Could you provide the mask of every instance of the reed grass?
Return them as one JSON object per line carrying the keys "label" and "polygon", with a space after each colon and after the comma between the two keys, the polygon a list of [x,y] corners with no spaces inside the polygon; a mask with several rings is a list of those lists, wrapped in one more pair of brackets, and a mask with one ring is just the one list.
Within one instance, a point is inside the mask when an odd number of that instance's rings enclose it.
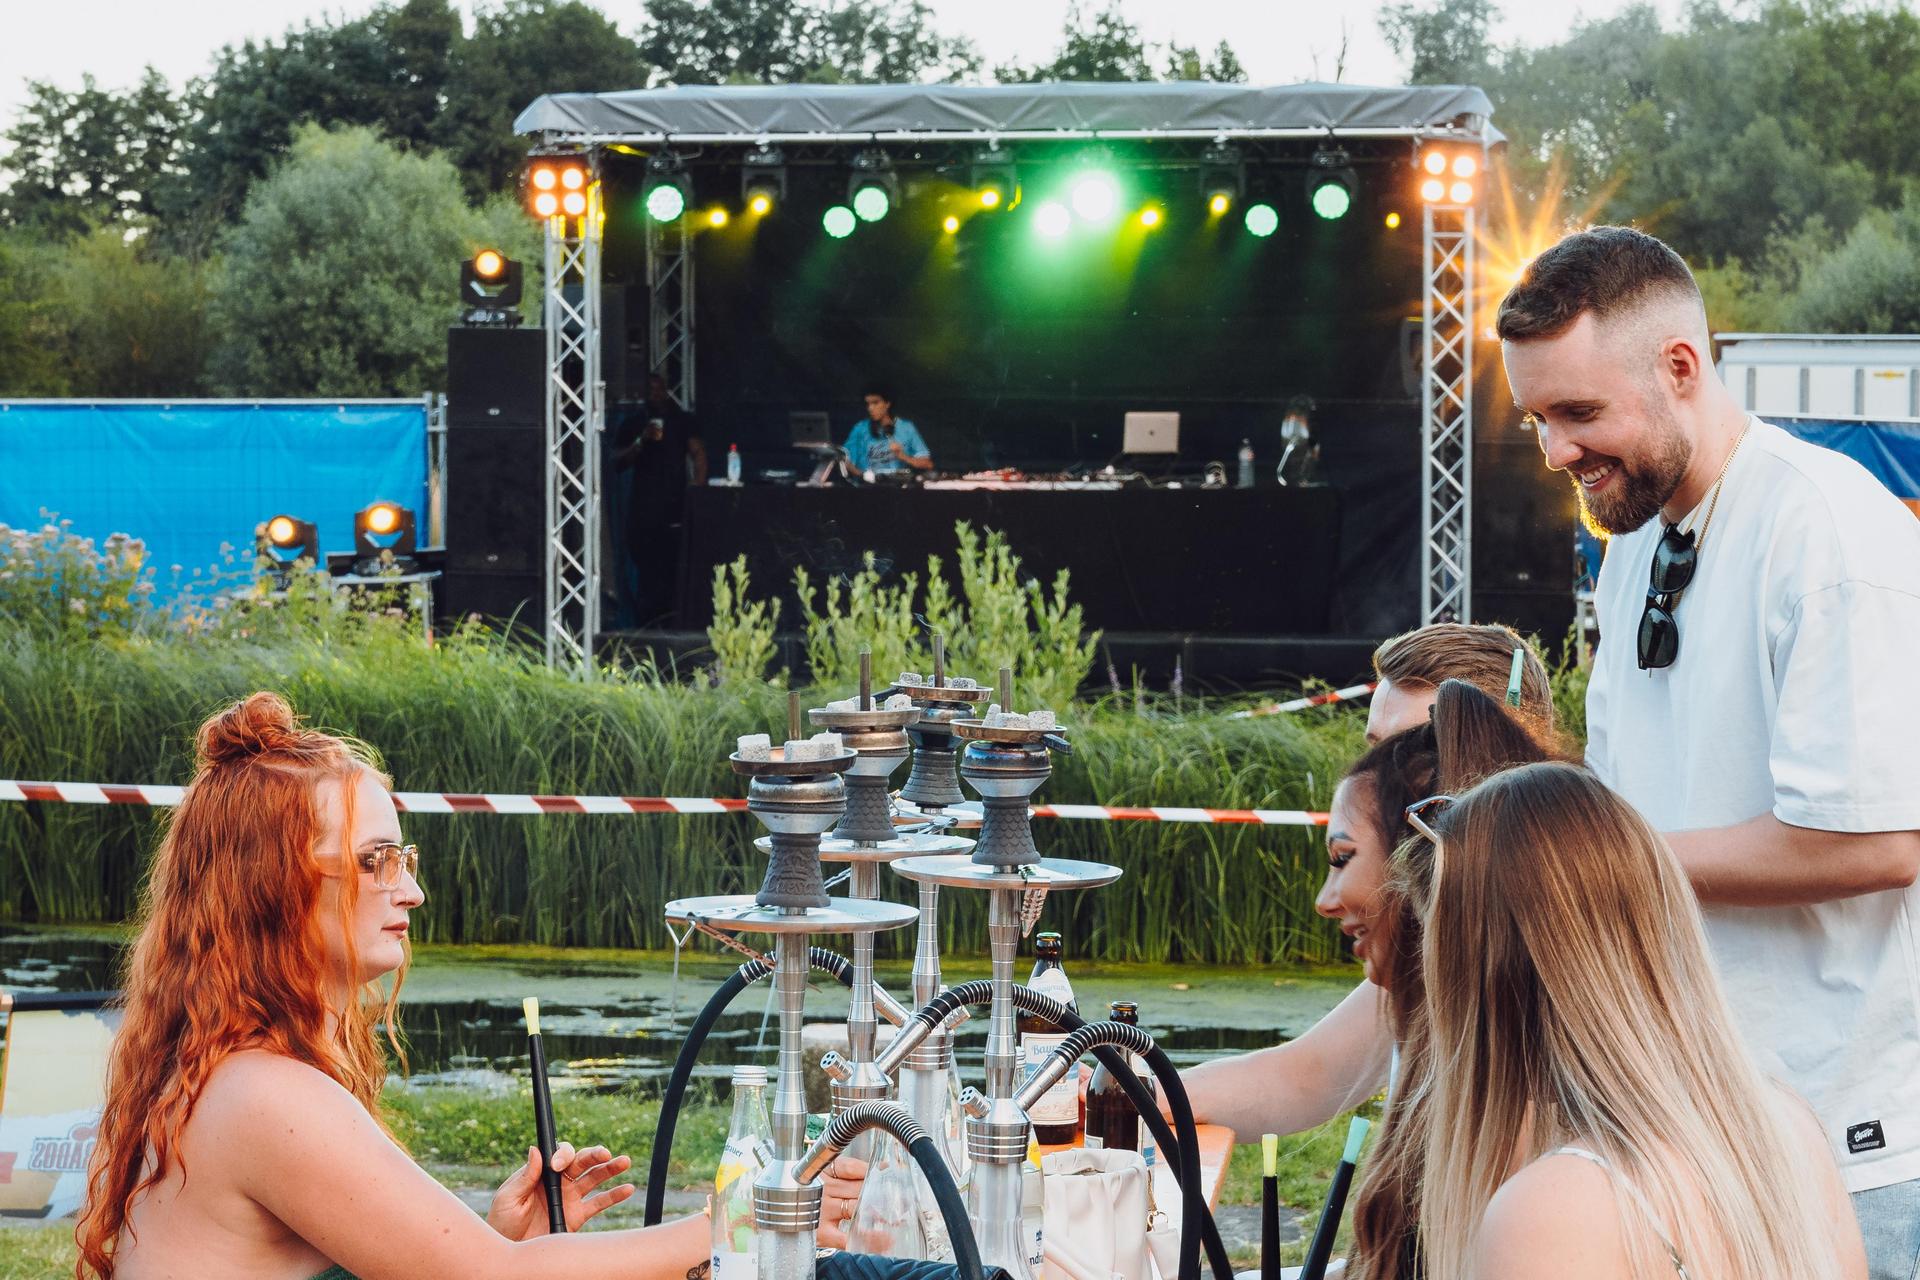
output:
{"label": "reed grass", "polygon": [[[191,772],[191,732],[206,714],[255,689],[278,689],[313,723],[372,742],[401,790],[712,796],[744,794],[723,760],[738,734],[781,729],[781,691],[752,680],[704,690],[616,672],[592,684],[557,676],[510,642],[466,632],[429,649],[407,635],[375,627],[355,636],[203,639],[68,637],[0,625],[0,778],[183,784]],[[424,940],[654,948],[670,946],[659,908],[671,896],[753,889],[765,864],[749,843],[760,829],[746,816],[581,816],[407,815],[404,829],[421,845],[429,895],[417,929]],[[1129,872],[1117,886],[1049,904],[1049,916],[1076,932],[1080,953],[1097,959],[1243,961],[1333,958],[1338,938],[1310,909],[1321,866],[1317,832],[1276,828],[1042,821],[1036,834],[1045,853],[1112,860]],[[1066,713],[1076,754],[1061,758],[1041,798],[1060,802],[1323,808],[1338,767],[1359,745],[1359,719],[1349,712],[1237,722],[1189,699],[1178,716],[1107,699]],[[135,807],[0,803],[0,919],[64,923],[126,919],[160,828],[156,812]],[[984,904],[953,894],[943,919],[952,946],[975,950],[984,944]]]}
{"label": "reed grass", "polygon": [[[607,671],[590,683],[552,672],[522,643],[469,626],[427,645],[404,607],[375,613],[344,608],[316,574],[275,595],[251,583],[212,603],[145,605],[151,572],[127,540],[98,551],[53,523],[35,533],[6,530],[0,561],[9,608],[0,611],[0,778],[119,783],[185,783],[191,772],[191,733],[206,715],[256,689],[278,690],[312,723],[373,743],[400,790],[735,797],[745,790],[724,761],[739,734],[784,731],[783,689],[763,676],[776,614],[755,611],[743,567],[718,576],[742,633],[724,637],[719,682],[675,683],[651,667]],[[1048,593],[1026,578],[1001,536],[957,527],[957,593],[934,563],[918,594],[863,579],[825,586],[818,612],[805,592],[810,647],[849,659],[855,635],[873,632],[882,676],[895,660],[926,669],[914,618],[951,627],[953,670],[986,679],[1025,645],[1020,704],[1055,706],[1073,744],[1038,797],[1044,802],[1324,810],[1340,769],[1361,750],[1363,717],[1345,707],[1235,721],[1220,700],[1119,690],[1100,700],[1070,702],[1093,658],[1063,574]],[[512,816],[406,815],[405,830],[421,847],[428,898],[416,931],[426,941],[661,949],[671,944],[660,911],[669,897],[752,890],[765,865],[750,843],[760,828],[747,816]],[[1241,963],[1333,960],[1341,955],[1337,930],[1312,910],[1325,862],[1317,829],[1138,822],[1039,821],[1035,834],[1043,854],[1113,862],[1127,872],[1116,885],[1047,904],[1048,923],[1072,934],[1080,957],[1114,961]],[[76,923],[127,919],[161,828],[157,813],[136,807],[0,803],[0,920]],[[959,953],[985,950],[983,895],[949,894],[941,917],[947,947]],[[846,678],[808,692],[815,702],[851,692],[846,663],[825,669]],[[1575,710],[1583,673],[1563,672],[1561,700]],[[41,601],[86,589],[85,607]],[[912,944],[896,934],[882,939],[882,955]]]}

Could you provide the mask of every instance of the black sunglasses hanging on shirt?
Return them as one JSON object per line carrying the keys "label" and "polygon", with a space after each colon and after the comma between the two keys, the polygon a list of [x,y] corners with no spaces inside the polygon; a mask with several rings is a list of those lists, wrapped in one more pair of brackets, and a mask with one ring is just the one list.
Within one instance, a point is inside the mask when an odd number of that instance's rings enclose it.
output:
{"label": "black sunglasses hanging on shirt", "polygon": [[1637,636],[1637,659],[1640,670],[1662,669],[1672,665],[1678,657],[1679,633],[1673,611],[1679,594],[1692,582],[1697,565],[1696,534],[1668,524],[1656,546],[1650,570],[1650,582]]}

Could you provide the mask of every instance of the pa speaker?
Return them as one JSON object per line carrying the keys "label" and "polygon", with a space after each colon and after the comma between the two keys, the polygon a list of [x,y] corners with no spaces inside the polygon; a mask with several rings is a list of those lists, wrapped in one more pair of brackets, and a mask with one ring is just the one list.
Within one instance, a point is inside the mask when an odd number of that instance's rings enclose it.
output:
{"label": "pa speaker", "polygon": [[545,330],[537,328],[454,327],[449,330],[447,419],[450,432],[464,426],[516,427],[540,432],[545,426]]}
{"label": "pa speaker", "polygon": [[449,426],[446,439],[445,535],[448,571],[540,576],[544,571],[543,541],[545,517],[544,432],[517,426]]}
{"label": "pa speaker", "polygon": [[542,581],[538,576],[463,572],[449,569],[438,585],[435,599],[440,618],[455,623],[473,614],[494,623],[511,622],[515,628],[538,634],[544,631],[544,594]]}

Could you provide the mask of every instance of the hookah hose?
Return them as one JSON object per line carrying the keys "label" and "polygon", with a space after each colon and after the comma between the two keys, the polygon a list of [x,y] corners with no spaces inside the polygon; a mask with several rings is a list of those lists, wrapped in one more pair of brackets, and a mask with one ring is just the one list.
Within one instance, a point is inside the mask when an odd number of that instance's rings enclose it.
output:
{"label": "hookah hose", "polygon": [[[1170,1167],[1182,1192],[1183,1215],[1178,1280],[1200,1280],[1199,1253],[1203,1242],[1215,1280],[1232,1280],[1235,1272],[1202,1193],[1196,1126],[1184,1086],[1170,1060],[1157,1045],[1142,1055],[1166,1095],[1174,1123],[1170,1130],[1148,1090],[1138,1081],[1120,1050],[1102,1046],[1091,1051],[1117,1080],[1152,1133],[1160,1150],[1169,1155]],[[935,1028],[959,1007],[990,1004],[993,984],[987,980],[977,980],[949,989],[912,1016]],[[1017,983],[1012,986],[1013,1004],[1024,1011],[1048,1019],[1070,1034],[1087,1025],[1086,1020],[1057,1001]]]}
{"label": "hookah hose", "polygon": [[[953,1264],[962,1280],[983,1280],[982,1261],[967,1209],[943,1155],[926,1132],[898,1103],[868,1101],[854,1104],[831,1120],[821,1142],[832,1152],[843,1150],[867,1127],[881,1127],[901,1140],[920,1168],[939,1207],[954,1253]],[[883,1267],[894,1259],[876,1259]]]}
{"label": "hookah hose", "polygon": [[[743,990],[772,973],[771,965],[761,959],[744,963],[720,985],[692,1024],[680,1050],[663,1096],[648,1171],[644,1226],[656,1225],[662,1220],[669,1162],[678,1113],[698,1055],[715,1022]],[[844,985],[852,987],[852,963],[844,957],[820,946],[809,947],[810,968],[831,974]]]}

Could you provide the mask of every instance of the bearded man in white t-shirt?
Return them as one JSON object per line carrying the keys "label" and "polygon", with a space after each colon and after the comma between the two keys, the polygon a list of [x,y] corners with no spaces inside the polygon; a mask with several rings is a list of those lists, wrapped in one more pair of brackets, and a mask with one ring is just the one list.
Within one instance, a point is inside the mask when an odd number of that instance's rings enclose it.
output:
{"label": "bearded man in white t-shirt", "polygon": [[1816,1110],[1840,1159],[1866,1239],[1874,1280],[1913,1280],[1920,1256],[1920,796],[1920,522],[1860,465],[1751,416],[1732,399],[1713,367],[1702,299],[1685,263],[1662,241],[1625,227],[1600,227],[1569,236],[1534,260],[1500,308],[1497,325],[1514,400],[1535,426],[1548,467],[1570,474],[1588,520],[1611,537],[1595,595],[1601,636],[1588,694],[1588,764],[1667,835],[1702,901],[1721,977],[1749,1042]]}

